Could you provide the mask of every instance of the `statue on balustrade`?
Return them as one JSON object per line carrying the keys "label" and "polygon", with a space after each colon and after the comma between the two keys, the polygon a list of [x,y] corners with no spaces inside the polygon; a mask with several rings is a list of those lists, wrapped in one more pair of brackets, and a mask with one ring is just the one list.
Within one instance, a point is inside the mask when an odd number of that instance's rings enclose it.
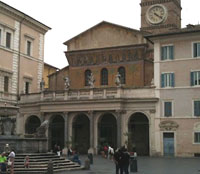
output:
{"label": "statue on balustrade", "polygon": [[40,83],[40,91],[43,92],[45,88],[45,82],[43,78],[42,77],[42,81]]}
{"label": "statue on balustrade", "polygon": [[118,72],[115,77],[115,83],[119,88],[121,85],[121,76],[119,72]]}
{"label": "statue on balustrade", "polygon": [[92,72],[88,78],[88,82],[90,87],[93,88],[94,86],[95,80]]}
{"label": "statue on balustrade", "polygon": [[70,80],[68,76],[64,77],[65,84],[64,82],[65,86],[65,89],[68,90],[70,86]]}

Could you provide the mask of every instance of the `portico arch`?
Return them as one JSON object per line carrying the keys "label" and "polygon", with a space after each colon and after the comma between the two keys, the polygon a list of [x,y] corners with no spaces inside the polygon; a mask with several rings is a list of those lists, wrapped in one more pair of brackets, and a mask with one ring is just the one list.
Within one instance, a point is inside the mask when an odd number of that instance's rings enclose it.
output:
{"label": "portico arch", "polygon": [[73,148],[77,151],[82,154],[87,154],[88,150],[90,147],[90,121],[87,115],[86,115],[82,113],[75,116],[73,120],[72,131],[72,136],[71,138],[73,143],[72,144]]}
{"label": "portico arch", "polygon": [[29,117],[28,117],[25,124],[25,133],[28,134],[32,134],[36,133],[37,128],[41,125],[41,121],[40,121],[39,117],[38,117],[34,115],[33,115]]}
{"label": "portico arch", "polygon": [[63,116],[58,114],[59,115],[53,115],[50,120],[50,128],[49,126],[50,140],[51,148],[52,150],[55,144],[59,145],[61,149],[64,148],[65,143],[64,142],[64,120]]}
{"label": "portico arch", "polygon": [[149,155],[149,122],[148,118],[145,114],[140,112],[135,112],[137,113],[132,114],[129,119],[128,126],[128,135],[129,147],[131,151],[136,151],[138,155],[142,155],[144,156]]}
{"label": "portico arch", "polygon": [[114,115],[110,113],[105,113],[99,118],[98,125],[98,145],[100,148],[106,144],[108,144],[113,147],[116,148],[117,148],[117,121]]}

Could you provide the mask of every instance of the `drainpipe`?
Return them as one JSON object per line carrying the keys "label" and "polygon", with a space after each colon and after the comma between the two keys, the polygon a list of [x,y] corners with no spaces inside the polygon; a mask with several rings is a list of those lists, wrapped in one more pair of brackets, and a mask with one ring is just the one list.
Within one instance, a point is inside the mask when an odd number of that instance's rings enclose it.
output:
{"label": "drainpipe", "polygon": [[24,14],[24,18],[20,21],[19,32],[19,38],[18,53],[18,70],[17,85],[17,101],[21,100],[20,99],[20,90],[19,92],[20,88],[20,64],[21,60],[20,62],[21,58],[21,54],[20,56],[21,52],[21,26],[23,22],[24,21],[26,16]]}

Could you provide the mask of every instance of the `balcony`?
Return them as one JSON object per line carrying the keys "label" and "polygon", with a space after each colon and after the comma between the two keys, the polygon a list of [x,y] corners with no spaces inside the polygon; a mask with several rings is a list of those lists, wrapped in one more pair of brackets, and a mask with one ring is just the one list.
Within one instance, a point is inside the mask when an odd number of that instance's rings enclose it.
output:
{"label": "balcony", "polygon": [[119,98],[128,99],[140,99],[144,98],[146,99],[150,98],[155,98],[155,92],[154,88],[149,87],[145,87],[143,88],[93,88],[89,89],[71,90],[73,89],[62,91],[47,91],[40,93],[33,93],[25,95],[26,94],[22,94],[21,97],[20,103],[44,102],[47,101],[64,101],[85,100],[92,100],[113,99],[121,99]]}

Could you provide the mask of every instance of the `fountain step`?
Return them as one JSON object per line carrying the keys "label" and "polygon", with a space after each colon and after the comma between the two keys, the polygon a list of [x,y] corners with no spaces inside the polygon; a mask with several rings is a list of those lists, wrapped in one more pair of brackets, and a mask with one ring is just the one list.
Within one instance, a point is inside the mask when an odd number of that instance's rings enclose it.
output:
{"label": "fountain step", "polygon": [[[49,161],[50,159],[53,163],[53,169],[54,171],[58,171],[79,170],[83,168],[78,164],[71,161],[63,157],[60,157],[52,153],[36,153],[30,154],[32,153],[28,153],[24,154],[17,154],[15,158],[14,167],[14,169],[15,173],[19,174],[20,173],[36,173],[37,171],[37,174],[44,173],[48,172],[47,171]],[[24,168],[24,160],[27,155],[29,156],[29,168]]]}

